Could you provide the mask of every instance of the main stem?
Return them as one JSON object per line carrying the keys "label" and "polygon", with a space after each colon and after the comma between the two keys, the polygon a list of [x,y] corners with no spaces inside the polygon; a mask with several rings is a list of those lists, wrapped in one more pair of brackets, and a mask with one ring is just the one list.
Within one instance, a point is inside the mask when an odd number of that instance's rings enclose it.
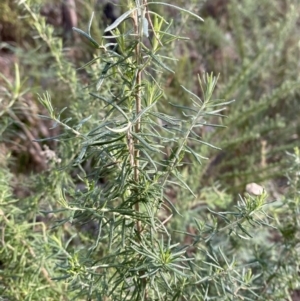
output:
{"label": "main stem", "polygon": [[[139,19],[138,10],[136,10],[134,14],[133,21],[134,19],[134,32],[137,37],[137,43],[135,47],[135,55],[136,63],[138,70],[136,80],[136,85],[137,89],[135,97],[136,107],[136,115],[138,115],[141,111],[141,77],[140,62],[141,47],[139,39],[142,37],[140,37],[139,26]],[[135,138],[133,147],[134,151],[134,179],[137,184],[139,181],[139,150],[136,146],[140,142],[136,139]],[[141,122],[139,117],[135,125],[135,133],[138,135],[141,129]],[[141,222],[142,221],[138,220],[136,221],[136,225],[138,236],[139,236],[142,230],[141,226]],[[139,202],[135,202],[135,208],[136,212],[140,212]]]}
{"label": "main stem", "polygon": [[[136,108],[136,116],[141,112],[141,96],[142,70],[140,69],[141,63],[141,45],[140,40],[142,37],[141,31],[139,27],[139,18],[142,18],[139,14],[140,9],[137,9],[134,14],[133,21],[134,19],[134,32],[137,38],[135,49],[135,57],[137,69],[137,72],[135,85],[137,88],[135,96]],[[135,137],[133,146],[134,160],[134,179],[138,187],[139,177],[139,150],[137,146],[139,142]],[[142,300],[147,300],[148,296],[146,286],[147,286],[147,282],[146,278],[143,278],[142,281],[144,289],[142,292]],[[141,239],[142,227],[141,222],[138,218],[136,221],[136,227],[138,239],[139,240]],[[141,121],[139,117],[135,125],[135,134],[139,135],[141,128]],[[139,198],[135,205],[135,211],[138,213],[140,210]],[[141,277],[145,274],[142,270],[139,273]],[[137,194],[137,199],[139,197]]]}

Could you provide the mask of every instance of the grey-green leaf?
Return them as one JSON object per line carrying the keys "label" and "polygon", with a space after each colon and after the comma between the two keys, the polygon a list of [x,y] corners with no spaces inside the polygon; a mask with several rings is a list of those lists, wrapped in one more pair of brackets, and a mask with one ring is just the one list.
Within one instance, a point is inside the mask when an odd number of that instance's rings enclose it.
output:
{"label": "grey-green leaf", "polygon": [[92,37],[85,32],[80,29],[79,29],[75,27],[72,28],[72,29],[82,35],[90,41],[92,45],[96,48],[99,48],[100,46]]}
{"label": "grey-green leaf", "polygon": [[159,4],[169,6],[184,12],[193,16],[202,21],[204,21],[201,17],[194,13],[193,13],[190,11],[174,5],[162,2],[149,2],[148,5],[153,4]]}
{"label": "grey-green leaf", "polygon": [[114,24],[112,24],[105,29],[104,32],[106,32],[110,31],[114,29],[122,22],[126,19],[127,19],[130,14],[138,8],[133,8],[135,9],[132,9],[128,11],[123,14],[112,23]]}

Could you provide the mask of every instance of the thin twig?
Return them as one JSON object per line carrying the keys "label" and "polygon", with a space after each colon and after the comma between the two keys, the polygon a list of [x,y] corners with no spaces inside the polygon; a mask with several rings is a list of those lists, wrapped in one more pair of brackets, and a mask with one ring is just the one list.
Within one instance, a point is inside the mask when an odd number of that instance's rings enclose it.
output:
{"label": "thin twig", "polygon": [[147,18],[153,33],[155,37],[160,45],[161,46],[163,47],[163,45],[160,40],[156,33],[156,30],[155,32],[154,28],[150,15],[149,11],[148,6],[147,0],[144,0],[144,4],[146,11]]}

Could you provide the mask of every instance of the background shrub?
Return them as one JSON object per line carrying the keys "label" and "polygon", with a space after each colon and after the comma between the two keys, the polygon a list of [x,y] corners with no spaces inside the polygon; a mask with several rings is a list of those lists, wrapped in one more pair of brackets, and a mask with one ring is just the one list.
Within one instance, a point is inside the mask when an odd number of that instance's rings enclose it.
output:
{"label": "background shrub", "polygon": [[[196,153],[209,159],[194,165],[194,154],[186,152],[178,169],[182,181],[188,185],[194,194],[179,186],[166,185],[164,193],[173,209],[162,211],[157,215],[157,223],[164,222],[165,232],[163,241],[157,240],[157,247],[163,247],[165,256],[175,254],[194,259],[192,264],[187,264],[189,277],[168,272],[157,288],[158,293],[166,285],[168,293],[159,295],[162,300],[239,300],[297,300],[299,289],[299,199],[298,195],[299,145],[298,100],[299,96],[298,31],[299,3],[291,0],[262,1],[258,3],[248,0],[211,1],[205,3],[178,1],[174,4],[199,14],[206,22],[200,23],[190,16],[171,7],[154,6],[153,10],[173,22],[170,27],[172,34],[191,37],[188,41],[172,41],[161,50],[161,55],[176,57],[178,61],[168,60],[166,65],[176,73],[155,73],[156,79],[164,88],[164,93],[156,106],[157,111],[181,120],[182,112],[168,103],[189,106],[191,96],[182,89],[182,85],[203,99],[203,92],[197,82],[197,73],[209,72],[220,73],[213,99],[236,100],[220,113],[228,117],[212,116],[208,123],[222,126],[203,126],[196,131],[208,145],[189,142],[188,146]],[[105,187],[114,186],[114,170],[94,170],[102,162],[93,150],[79,161],[82,150],[82,141],[72,138],[77,131],[91,132],[108,113],[109,109],[104,103],[90,96],[102,72],[103,65],[93,64],[88,68],[75,70],[101,54],[101,50],[94,50],[86,38],[67,30],[73,26],[86,30],[92,11],[96,13],[91,28],[91,35],[99,44],[108,42],[102,38],[106,26],[126,10],[126,6],[110,6],[102,2],[76,1],[76,14],[69,20],[62,14],[60,1],[2,1],[0,5],[1,68],[0,87],[1,160],[0,189],[1,212],[0,296],[6,300],[110,300],[103,295],[121,283],[111,282],[115,274],[95,275],[93,268],[110,250],[106,247],[112,244],[112,217],[104,228],[103,240],[95,242],[95,237],[99,237],[99,221],[89,211]],[[252,196],[245,193],[245,185],[254,181],[264,186],[268,195]],[[120,83],[121,77],[103,82],[101,97],[108,97],[110,88]],[[116,290],[112,300],[126,300],[127,290]],[[116,237],[122,237],[124,226],[117,229]],[[57,121],[38,117],[50,114]],[[44,100],[46,109],[39,104],[39,97]],[[72,13],[65,0],[64,9]],[[132,259],[123,269],[130,269]],[[34,139],[40,139],[40,144],[30,142]],[[167,238],[167,233],[172,236],[172,243]],[[83,212],[73,210],[75,205]],[[155,293],[147,298],[154,300]]]}

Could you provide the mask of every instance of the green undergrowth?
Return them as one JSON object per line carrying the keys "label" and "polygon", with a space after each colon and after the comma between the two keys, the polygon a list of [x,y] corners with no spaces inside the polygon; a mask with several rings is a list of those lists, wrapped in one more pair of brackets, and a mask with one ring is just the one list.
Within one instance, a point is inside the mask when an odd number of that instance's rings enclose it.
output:
{"label": "green undergrowth", "polygon": [[243,191],[246,184],[254,181],[266,184],[270,179],[282,178],[285,151],[291,151],[294,147],[299,145],[298,139],[299,133],[298,113],[299,91],[299,57],[297,33],[299,26],[297,22],[299,16],[299,4],[295,1],[262,1],[258,4],[251,1],[236,1],[232,0],[224,7],[223,16],[207,17],[205,22],[194,35],[193,45],[199,49],[198,61],[204,70],[212,70],[220,75],[219,83],[216,93],[216,98],[235,99],[235,104],[226,109],[227,118],[221,122],[226,126],[202,133],[211,143],[219,146],[222,150],[210,156],[201,178],[204,183],[219,180],[236,193]]}
{"label": "green undergrowth", "polygon": [[[105,4],[94,5],[93,1],[77,1],[78,21],[73,40],[64,44],[62,28],[57,24],[49,24],[41,13],[50,8],[59,13],[61,1],[26,0],[0,3],[1,46],[2,56],[12,58],[8,70],[0,70],[0,143],[0,299],[11,300],[292,300],[300,285],[298,278],[299,262],[299,78],[299,2],[291,0],[261,1],[241,0],[191,2],[177,1],[169,5],[150,5],[152,26],[140,16],[137,22],[150,32],[149,39],[134,27],[134,21],[124,18],[112,28],[111,34],[121,35],[113,40],[105,39],[107,24],[102,11]],[[130,15],[144,11],[137,1],[123,1],[115,10],[119,15],[131,9]],[[246,183],[256,182],[266,188],[256,196],[245,191]],[[193,14],[202,16],[205,22],[200,22]],[[29,143],[36,138],[40,143]],[[139,80],[138,71],[144,72]]]}

